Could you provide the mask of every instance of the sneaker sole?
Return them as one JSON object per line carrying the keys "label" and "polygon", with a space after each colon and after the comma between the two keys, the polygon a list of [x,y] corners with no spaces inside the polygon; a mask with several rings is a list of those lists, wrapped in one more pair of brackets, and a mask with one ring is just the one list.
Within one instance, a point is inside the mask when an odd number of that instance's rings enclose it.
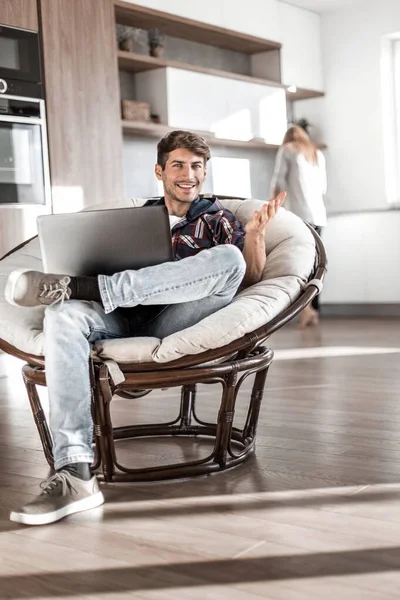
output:
{"label": "sneaker sole", "polygon": [[4,292],[5,298],[9,304],[16,306],[22,306],[14,301],[14,293],[17,282],[21,274],[22,274],[32,269],[18,269],[13,271],[8,278],[5,288]]}
{"label": "sneaker sole", "polygon": [[10,512],[10,519],[11,521],[27,525],[43,525],[52,523],[72,514],[95,508],[103,504],[104,502],[104,497],[101,491],[95,494],[79,501],[77,501],[50,513],[42,514],[29,514],[14,512]]}

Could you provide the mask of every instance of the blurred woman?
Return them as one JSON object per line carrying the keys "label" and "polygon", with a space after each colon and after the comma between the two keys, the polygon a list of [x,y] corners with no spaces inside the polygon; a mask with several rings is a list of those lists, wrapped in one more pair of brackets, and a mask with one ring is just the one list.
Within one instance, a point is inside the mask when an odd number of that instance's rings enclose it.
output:
{"label": "blurred woman", "polygon": [[[326,224],[326,211],[323,198],[326,192],[326,174],[325,159],[321,151],[315,148],[305,130],[298,126],[291,126],[286,133],[282,145],[277,153],[274,171],[271,183],[272,198],[282,191],[287,191],[287,196],[285,204],[287,209],[291,211],[309,224],[320,234],[322,229]],[[318,296],[316,296],[311,305],[306,307],[300,315],[300,326],[302,327],[318,325],[319,318],[318,311]]]}

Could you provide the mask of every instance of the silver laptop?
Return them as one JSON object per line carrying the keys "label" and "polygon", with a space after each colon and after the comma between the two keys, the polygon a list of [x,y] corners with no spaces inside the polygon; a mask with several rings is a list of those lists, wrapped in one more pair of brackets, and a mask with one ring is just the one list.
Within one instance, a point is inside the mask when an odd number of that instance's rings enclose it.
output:
{"label": "silver laptop", "polygon": [[72,275],[94,275],[103,274],[108,275],[130,269],[137,269],[173,260],[171,234],[167,208],[163,206],[147,206],[149,207],[126,208],[51,215],[42,215],[37,218],[37,225],[43,264],[45,272]]}

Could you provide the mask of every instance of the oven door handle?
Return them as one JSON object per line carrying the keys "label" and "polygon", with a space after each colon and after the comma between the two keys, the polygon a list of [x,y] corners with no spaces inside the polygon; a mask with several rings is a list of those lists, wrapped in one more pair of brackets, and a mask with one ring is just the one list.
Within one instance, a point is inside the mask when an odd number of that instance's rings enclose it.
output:
{"label": "oven door handle", "polygon": [[20,124],[34,124],[43,125],[43,119],[36,117],[22,117],[11,115],[0,114],[0,122]]}

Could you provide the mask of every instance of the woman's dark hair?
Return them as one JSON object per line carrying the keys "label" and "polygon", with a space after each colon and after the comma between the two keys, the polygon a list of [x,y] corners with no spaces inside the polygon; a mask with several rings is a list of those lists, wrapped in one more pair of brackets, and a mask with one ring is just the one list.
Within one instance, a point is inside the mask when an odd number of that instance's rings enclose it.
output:
{"label": "woman's dark hair", "polygon": [[203,157],[205,166],[210,157],[210,149],[204,138],[192,132],[180,130],[176,130],[169,133],[162,138],[158,144],[157,149],[157,162],[162,168],[164,171],[169,153],[175,150],[183,148],[189,150],[195,154]]}

